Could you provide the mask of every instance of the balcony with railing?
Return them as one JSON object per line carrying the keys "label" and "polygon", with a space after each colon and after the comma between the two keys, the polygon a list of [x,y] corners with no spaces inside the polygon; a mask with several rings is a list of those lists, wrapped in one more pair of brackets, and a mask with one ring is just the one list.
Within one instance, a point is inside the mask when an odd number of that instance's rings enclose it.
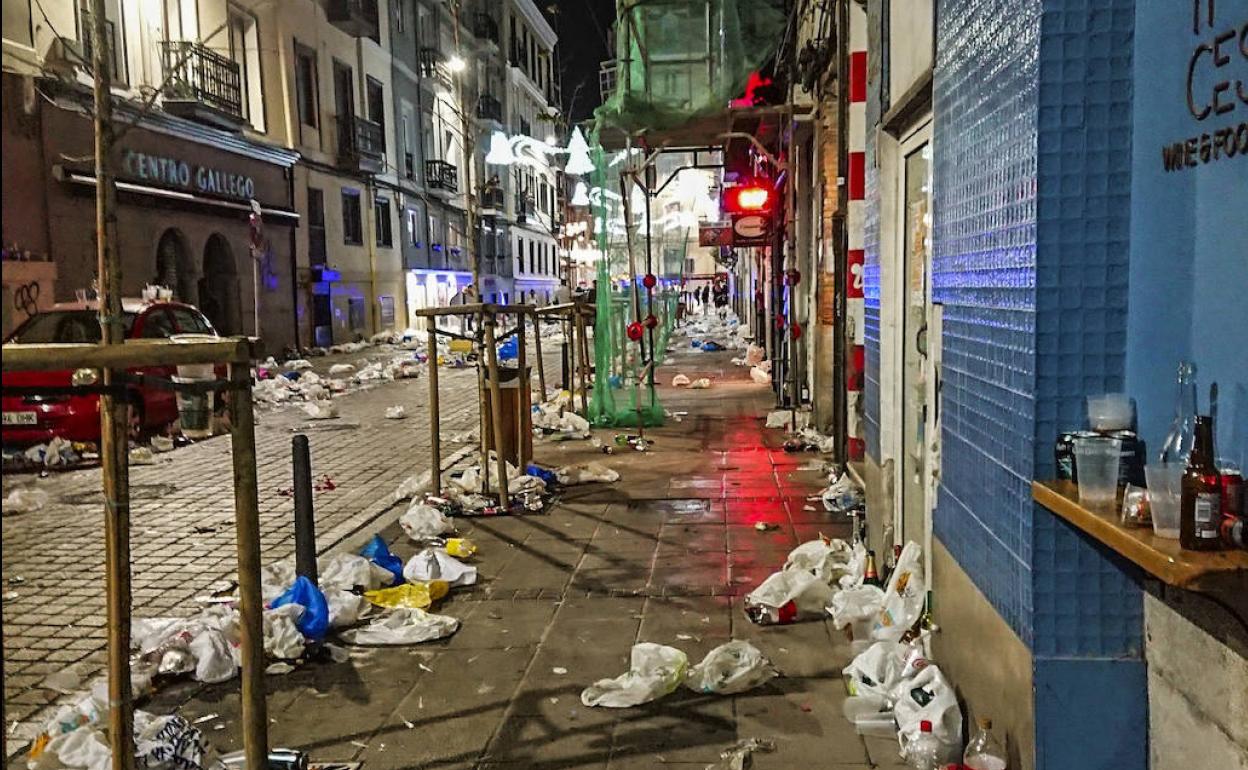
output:
{"label": "balcony with railing", "polygon": [[438,189],[450,192],[456,192],[458,188],[457,179],[457,168],[448,162],[440,160],[427,160],[425,164],[426,186],[431,189]]}
{"label": "balcony with railing", "polygon": [[480,206],[483,211],[501,212],[505,207],[505,194],[502,187],[492,186],[482,189],[480,196]]}
{"label": "balcony with railing", "polygon": [[433,77],[437,75],[441,64],[447,59],[438,47],[427,46],[421,47],[418,51],[418,64],[419,74],[423,77]]}
{"label": "balcony with railing", "polygon": [[497,44],[500,42],[500,32],[498,23],[493,17],[486,13],[476,13],[473,18],[473,34],[477,39],[490,42]]}
{"label": "balcony with railing", "polygon": [[383,171],[385,164],[385,150],[384,131],[380,124],[355,115],[339,116],[337,117],[338,139],[338,160],[341,167],[355,171],[374,174]]}
{"label": "balcony with railing", "polygon": [[532,196],[528,194],[520,193],[516,195],[515,210],[515,219],[518,224],[524,224],[534,215],[534,202]]}
{"label": "balcony with railing", "polygon": [[162,104],[166,112],[232,130],[238,129],[244,121],[240,69],[237,63],[195,41],[165,41],[161,44],[163,68],[165,75]]}
{"label": "balcony with railing", "polygon": [[365,37],[376,40],[379,38],[379,17],[377,0],[329,0],[327,8],[327,18],[329,22],[346,33],[356,37]]}
{"label": "balcony with railing", "polygon": [[502,124],[503,108],[501,101],[489,94],[483,94],[478,98],[476,113],[478,118],[482,120],[489,120]]}

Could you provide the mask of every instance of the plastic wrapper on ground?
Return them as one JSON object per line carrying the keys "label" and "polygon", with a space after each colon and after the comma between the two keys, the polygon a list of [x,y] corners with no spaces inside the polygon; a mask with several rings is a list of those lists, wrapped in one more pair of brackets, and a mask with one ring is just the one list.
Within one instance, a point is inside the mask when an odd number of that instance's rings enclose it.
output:
{"label": "plastic wrapper on ground", "polygon": [[395,610],[373,620],[364,627],[345,631],[340,634],[341,638],[348,643],[363,645],[408,645],[439,639],[450,635],[458,629],[459,621],[452,617],[430,613],[417,608]]}
{"label": "plastic wrapper on ground", "polygon": [[714,648],[697,664],[690,667],[684,683],[688,688],[700,693],[733,694],[747,691],[763,684],[778,675],[771,663],[758,649],[748,642],[740,640],[734,640]]}
{"label": "plastic wrapper on ground", "polygon": [[774,573],[745,597],[744,610],[750,620],[761,625],[784,624],[823,616],[833,594],[832,588],[809,572],[794,570]]}
{"label": "plastic wrapper on ground", "polygon": [[556,474],[560,484],[567,486],[598,482],[613,483],[619,480],[620,476],[618,472],[600,463],[594,462],[589,462],[581,464],[565,466],[557,469]]}
{"label": "plastic wrapper on ground", "polygon": [[449,518],[438,509],[419,501],[414,501],[400,518],[398,523],[411,540],[422,541],[431,539],[455,532],[455,527]]}
{"label": "plastic wrapper on ground", "polygon": [[674,691],[684,679],[688,668],[688,659],[685,653],[673,647],[652,643],[637,643],[631,650],[629,671],[615,678],[599,680],[581,692],[581,702],[590,707],[625,708],[640,705],[663,697]]}
{"label": "plastic wrapper on ground", "polygon": [[794,570],[808,572],[829,585],[836,585],[841,578],[849,572],[852,555],[852,549],[844,540],[821,538],[803,543],[790,552],[783,567],[787,572]]}
{"label": "plastic wrapper on ground", "polygon": [[48,493],[40,489],[21,488],[12,490],[3,500],[3,514],[16,514],[31,513],[41,510],[47,503],[49,499]]}
{"label": "plastic wrapper on ground", "polygon": [[445,581],[452,587],[474,585],[477,580],[477,569],[460,561],[442,550],[435,548],[426,548],[411,557],[403,569],[403,575],[407,580],[418,582],[437,580]]}
{"label": "plastic wrapper on ground", "polygon": [[450,586],[445,580],[432,580],[424,582],[410,582],[389,588],[365,592],[364,597],[371,603],[379,607],[390,609],[425,609],[448,594]]}

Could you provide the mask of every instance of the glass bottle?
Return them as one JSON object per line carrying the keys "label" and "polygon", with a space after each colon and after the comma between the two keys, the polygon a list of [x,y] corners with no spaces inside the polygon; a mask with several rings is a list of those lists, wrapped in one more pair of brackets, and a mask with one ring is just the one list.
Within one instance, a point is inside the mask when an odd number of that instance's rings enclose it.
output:
{"label": "glass bottle", "polygon": [[1192,362],[1182,361],[1178,367],[1178,387],[1176,401],[1175,416],[1160,453],[1160,461],[1164,464],[1179,463],[1185,466],[1191,453],[1195,439],[1196,403],[1196,367]]}
{"label": "glass bottle", "polygon": [[981,717],[978,721],[978,728],[966,747],[963,758],[963,765],[968,770],[1006,770],[1007,764],[1006,755],[1003,747],[991,733],[992,724],[991,719]]}
{"label": "glass bottle", "polygon": [[875,554],[874,550],[868,550],[863,581],[865,585],[872,585],[882,588],[884,584],[879,575],[876,563]]}
{"label": "glass bottle", "polygon": [[942,766],[941,760],[942,748],[940,743],[932,733],[932,722],[923,719],[920,723],[920,734],[910,741],[906,747],[905,759],[910,770],[939,770]]}
{"label": "glass bottle", "polygon": [[1180,518],[1180,544],[1183,549],[1194,550],[1216,550],[1221,548],[1219,528],[1221,515],[1221,484],[1220,475],[1213,461],[1214,453],[1211,418],[1199,415],[1195,422],[1195,442],[1182,478]]}

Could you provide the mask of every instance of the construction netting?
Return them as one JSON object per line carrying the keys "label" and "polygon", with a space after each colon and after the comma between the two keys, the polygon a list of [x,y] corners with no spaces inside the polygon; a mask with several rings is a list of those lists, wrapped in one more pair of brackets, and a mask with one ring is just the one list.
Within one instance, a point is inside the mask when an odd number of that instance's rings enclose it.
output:
{"label": "construction netting", "polygon": [[781,0],[623,0],[617,14],[614,89],[596,113],[600,125],[607,124],[627,131],[673,128],[702,115],[725,110],[730,100],[741,95],[751,75],[771,57],[782,39],[786,18]]}

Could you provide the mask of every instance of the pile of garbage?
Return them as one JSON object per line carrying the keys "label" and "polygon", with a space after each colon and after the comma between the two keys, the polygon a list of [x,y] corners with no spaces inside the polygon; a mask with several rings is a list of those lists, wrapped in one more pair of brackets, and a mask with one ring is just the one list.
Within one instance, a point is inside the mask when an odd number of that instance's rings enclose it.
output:
{"label": "pile of garbage", "polygon": [[751,335],[749,329],[741,325],[735,314],[726,311],[722,317],[718,314],[701,316],[695,318],[684,325],[684,332],[689,337],[691,346],[704,352],[718,352],[739,349],[747,344],[743,341]]}
{"label": "pile of garbage", "polygon": [[78,442],[72,442],[60,437],[54,437],[48,442],[35,445],[24,449],[16,448],[4,448],[3,465],[6,470],[37,470],[46,471],[67,470],[86,460],[96,458],[96,446]]}
{"label": "pile of garbage", "polygon": [[[262,405],[271,406],[293,402],[323,404],[335,396],[388,381],[418,377],[428,357],[420,352],[400,354],[387,360],[373,360],[360,367],[352,364],[342,363],[332,365],[324,376],[311,371],[312,363],[305,359],[294,359],[280,364],[271,357],[255,368],[256,381],[252,391],[255,402]],[[326,418],[318,412],[309,412],[313,420]]]}
{"label": "pile of garbage", "polygon": [[585,688],[581,694],[581,702],[588,707],[627,708],[650,702],[670,694],[682,686],[697,693],[726,695],[744,692],[761,685],[779,675],[770,662],[756,647],[746,641],[732,640],[711,650],[700,663],[690,666],[687,654],[675,647],[647,642],[637,643],[631,649],[629,670],[618,677],[600,680]]}
{"label": "pile of garbage", "polygon": [[572,394],[564,389],[547,401],[533,405],[531,419],[534,435],[546,437],[553,441],[587,439],[590,435],[590,423],[583,417],[572,411]]}

